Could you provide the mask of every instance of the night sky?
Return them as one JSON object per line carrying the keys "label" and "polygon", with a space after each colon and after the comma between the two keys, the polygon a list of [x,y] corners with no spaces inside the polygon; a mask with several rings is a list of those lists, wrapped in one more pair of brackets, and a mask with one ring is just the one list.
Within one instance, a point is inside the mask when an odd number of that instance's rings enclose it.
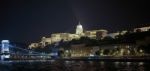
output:
{"label": "night sky", "polygon": [[143,26],[150,25],[150,13],[149,9],[150,9],[144,0],[140,1],[122,0],[116,0],[118,1],[110,0],[0,0],[0,40],[4,39],[8,39],[12,41],[19,42],[23,42],[27,43],[34,42],[38,40],[43,36],[49,37],[51,33],[68,32],[73,33],[75,32],[75,28],[79,21],[83,26],[84,30],[102,29],[106,29],[110,32],[115,32],[121,30],[127,29],[131,29],[135,27],[139,27]]}

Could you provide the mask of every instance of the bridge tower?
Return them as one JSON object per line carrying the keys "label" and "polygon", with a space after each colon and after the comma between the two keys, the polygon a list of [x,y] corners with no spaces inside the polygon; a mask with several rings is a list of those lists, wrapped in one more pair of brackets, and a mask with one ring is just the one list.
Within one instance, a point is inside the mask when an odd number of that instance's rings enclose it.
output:
{"label": "bridge tower", "polygon": [[9,46],[10,48],[9,42],[10,44],[9,40],[2,40],[1,43],[1,60],[8,59],[9,59],[10,56],[9,51]]}

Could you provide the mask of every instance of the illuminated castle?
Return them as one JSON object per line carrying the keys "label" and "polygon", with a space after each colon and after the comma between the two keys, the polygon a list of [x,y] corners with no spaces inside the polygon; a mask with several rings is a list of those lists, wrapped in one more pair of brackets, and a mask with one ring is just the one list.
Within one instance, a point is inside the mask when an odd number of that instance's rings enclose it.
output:
{"label": "illuminated castle", "polygon": [[37,43],[31,43],[29,46],[29,48],[44,47],[47,45],[51,44],[56,43],[62,40],[65,41],[71,41],[73,39],[80,39],[80,37],[88,37],[94,39],[98,39],[96,38],[100,39],[98,38],[102,39],[107,36],[107,32],[109,31],[103,29],[97,30],[90,30],[83,32],[84,30],[81,24],[80,25],[80,21],[79,23],[76,27],[76,30],[74,34],[68,33],[55,33],[51,34],[51,37],[42,37],[41,41]]}
{"label": "illuminated castle", "polygon": [[[120,34],[123,35],[128,31],[125,30],[120,33],[118,32],[106,34],[108,33],[108,31],[104,29],[96,30],[86,30],[88,31],[83,30],[83,28],[81,24],[80,25],[80,21],[79,23],[76,27],[76,32],[74,34],[68,33],[57,33],[51,34],[51,37],[42,37],[41,41],[37,43],[31,43],[29,46],[29,48],[44,47],[47,45],[51,44],[56,43],[62,40],[65,41],[71,41],[73,39],[80,39],[80,37],[88,37],[92,39],[104,39],[107,35],[109,37],[116,38],[114,37]],[[135,28],[134,31],[135,33],[138,29],[138,32],[140,30],[142,32],[148,31],[150,28],[150,27],[142,27],[140,28]]]}
{"label": "illuminated castle", "polygon": [[107,36],[107,30],[102,29],[100,30],[92,30],[83,32],[84,30],[81,24],[80,25],[80,21],[79,23],[76,27],[76,32],[74,34],[68,33],[57,33],[51,34],[51,37],[45,38],[47,37],[42,37],[41,41],[37,43],[31,43],[29,46],[29,48],[44,47],[47,45],[54,43],[56,43],[62,40],[65,41],[71,41],[73,39],[80,39],[80,37],[88,37],[94,39],[98,38],[96,37],[101,38],[105,38],[103,37]]}
{"label": "illuminated castle", "polygon": [[56,43],[62,40],[65,41],[71,41],[73,39],[78,39],[82,36],[84,35],[83,32],[83,28],[81,24],[79,23],[76,28],[76,33],[75,34],[67,33],[55,33],[51,34],[51,37],[45,38],[47,37],[42,37],[41,42],[37,43],[31,43],[29,46],[29,48],[44,47],[49,44]]}

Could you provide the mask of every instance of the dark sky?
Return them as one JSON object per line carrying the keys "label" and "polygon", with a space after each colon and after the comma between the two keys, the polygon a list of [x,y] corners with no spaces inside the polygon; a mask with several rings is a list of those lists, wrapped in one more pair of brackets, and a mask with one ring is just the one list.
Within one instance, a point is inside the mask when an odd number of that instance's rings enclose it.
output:
{"label": "dark sky", "polygon": [[150,25],[150,13],[149,9],[150,9],[144,0],[140,1],[122,0],[116,0],[118,1],[110,0],[0,0],[0,40],[5,39],[10,39],[11,41],[22,42],[32,42],[38,40],[43,36],[50,36],[51,33],[64,32],[71,32],[71,33],[75,32],[75,28],[79,21],[80,21],[83,26],[84,30],[101,29],[106,29],[111,32],[114,32],[119,30],[130,29],[135,27],[139,27],[143,26]]}

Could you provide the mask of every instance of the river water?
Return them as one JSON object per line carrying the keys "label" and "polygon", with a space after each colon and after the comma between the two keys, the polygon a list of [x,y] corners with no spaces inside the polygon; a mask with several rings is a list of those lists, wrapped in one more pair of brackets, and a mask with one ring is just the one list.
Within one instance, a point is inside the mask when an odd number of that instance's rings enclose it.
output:
{"label": "river water", "polygon": [[17,61],[7,62],[0,62],[0,71],[150,71],[150,62],[119,62],[103,61],[69,61],[55,60],[51,60],[49,61],[19,61],[15,62]]}

